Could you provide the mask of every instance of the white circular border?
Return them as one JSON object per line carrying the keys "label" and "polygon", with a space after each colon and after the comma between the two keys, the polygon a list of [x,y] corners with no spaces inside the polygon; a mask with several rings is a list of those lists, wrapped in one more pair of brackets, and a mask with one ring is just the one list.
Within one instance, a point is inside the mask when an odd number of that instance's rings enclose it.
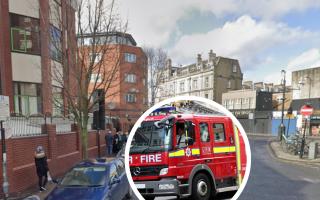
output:
{"label": "white circular border", "polygon": [[169,104],[176,101],[186,100],[201,101],[209,104],[213,104],[216,107],[224,114],[231,118],[232,120],[239,129],[242,134],[245,144],[245,146],[247,161],[246,169],[244,178],[238,190],[231,200],[236,200],[240,195],[244,189],[247,183],[251,169],[251,153],[249,141],[247,136],[241,124],[231,112],[221,105],[211,100],[205,98],[193,96],[176,96],[178,97],[169,98],[165,100],[158,103],[147,110],[137,121],[133,127],[129,135],[126,146],[125,151],[125,168],[127,177],[130,185],[135,194],[140,200],[144,200],[143,196],[139,192],[135,186],[131,174],[129,164],[129,155],[130,147],[133,137],[133,136],[136,131],[138,127],[146,117],[150,115],[154,110],[166,104]]}

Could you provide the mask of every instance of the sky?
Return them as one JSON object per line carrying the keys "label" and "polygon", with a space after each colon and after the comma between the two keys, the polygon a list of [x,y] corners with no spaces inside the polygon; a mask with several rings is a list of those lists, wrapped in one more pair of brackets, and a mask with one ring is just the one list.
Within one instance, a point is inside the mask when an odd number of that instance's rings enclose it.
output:
{"label": "sky", "polygon": [[175,65],[184,65],[195,63],[197,54],[201,54],[203,59],[208,59],[208,53],[211,49],[219,56],[234,58],[239,60],[245,80],[272,82],[280,85],[282,68],[287,71],[286,81],[290,84],[292,71],[307,68],[320,66],[320,0],[204,0],[118,0],[117,4],[121,17],[128,21],[128,33],[132,34],[139,45],[165,49]]}

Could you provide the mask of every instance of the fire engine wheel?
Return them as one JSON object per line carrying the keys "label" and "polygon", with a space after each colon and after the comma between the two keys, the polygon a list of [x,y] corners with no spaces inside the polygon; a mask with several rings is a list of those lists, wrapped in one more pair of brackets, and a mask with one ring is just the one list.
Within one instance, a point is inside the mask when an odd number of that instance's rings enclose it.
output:
{"label": "fire engine wheel", "polygon": [[210,199],[211,195],[211,183],[209,179],[206,174],[200,173],[199,172],[194,178],[192,182],[192,199],[197,200],[206,200]]}

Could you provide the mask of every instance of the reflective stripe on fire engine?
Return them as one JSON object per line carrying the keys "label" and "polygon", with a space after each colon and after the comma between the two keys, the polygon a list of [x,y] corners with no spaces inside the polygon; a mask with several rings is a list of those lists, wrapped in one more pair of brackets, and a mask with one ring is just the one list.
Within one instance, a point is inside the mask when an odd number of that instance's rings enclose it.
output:
{"label": "reflective stripe on fire engine", "polygon": [[[185,150],[180,150],[173,152],[169,153],[169,157],[178,157],[185,156]],[[191,149],[191,154],[194,155],[200,155],[200,149],[196,148],[195,149]]]}
{"label": "reflective stripe on fire engine", "polygon": [[213,151],[215,154],[220,153],[229,153],[236,152],[236,150],[235,146],[227,146],[223,147],[215,147],[214,146]]}
{"label": "reflective stripe on fire engine", "polygon": [[184,150],[180,150],[173,152],[169,153],[169,157],[175,157],[184,156],[185,154],[184,155]]}
{"label": "reflective stripe on fire engine", "polygon": [[192,149],[192,155],[200,155],[200,149]]}
{"label": "reflective stripe on fire engine", "polygon": [[240,144],[239,131],[235,124],[233,127],[235,136],[236,151],[236,155],[237,171],[238,180],[237,182],[239,187],[242,182],[242,177],[241,170],[242,172],[241,165],[242,167],[241,160]]}

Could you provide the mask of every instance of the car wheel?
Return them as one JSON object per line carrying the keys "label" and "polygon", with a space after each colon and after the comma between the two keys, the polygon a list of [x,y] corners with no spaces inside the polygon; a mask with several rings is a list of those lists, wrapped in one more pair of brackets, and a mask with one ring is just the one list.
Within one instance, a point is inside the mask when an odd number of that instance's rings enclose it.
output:
{"label": "car wheel", "polygon": [[206,174],[200,173],[194,177],[194,178],[192,182],[192,199],[195,200],[209,200],[211,196],[211,183],[209,179]]}

